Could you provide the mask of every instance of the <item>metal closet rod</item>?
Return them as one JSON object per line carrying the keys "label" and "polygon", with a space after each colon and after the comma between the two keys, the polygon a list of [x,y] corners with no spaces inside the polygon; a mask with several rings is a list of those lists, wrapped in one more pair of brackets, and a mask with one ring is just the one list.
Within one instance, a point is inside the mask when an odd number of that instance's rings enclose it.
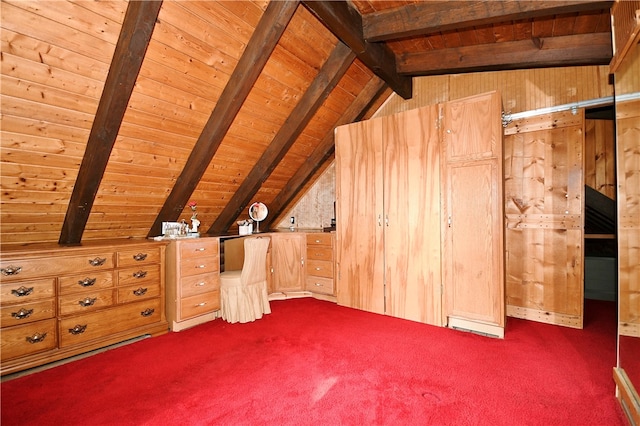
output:
{"label": "metal closet rod", "polygon": [[503,112],[503,124],[506,128],[507,124],[514,120],[526,118],[557,112],[571,110],[577,113],[577,109],[608,105],[612,105],[614,101],[623,102],[640,99],[640,92],[634,92],[632,93],[624,94],[576,102],[544,108],[516,113],[510,114],[512,113]]}

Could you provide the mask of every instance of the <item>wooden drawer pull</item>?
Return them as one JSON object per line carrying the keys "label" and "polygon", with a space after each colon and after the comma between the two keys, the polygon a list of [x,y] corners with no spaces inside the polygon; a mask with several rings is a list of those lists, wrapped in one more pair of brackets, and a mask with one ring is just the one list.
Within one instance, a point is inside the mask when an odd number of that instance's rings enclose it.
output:
{"label": "wooden drawer pull", "polygon": [[17,289],[13,289],[12,288],[11,293],[17,297],[22,297],[30,295],[33,291],[35,287],[29,287],[29,288],[22,286]]}
{"label": "wooden drawer pull", "polygon": [[101,258],[97,257],[93,259],[88,260],[90,265],[95,267],[104,265],[107,259],[105,258]]}
{"label": "wooden drawer pull", "polygon": [[135,255],[133,255],[133,259],[136,261],[143,261],[147,258],[147,254],[145,253],[139,253]]}
{"label": "wooden drawer pull", "polygon": [[79,305],[83,307],[93,306],[97,300],[97,298],[90,298],[88,297],[83,300],[78,301]]}
{"label": "wooden drawer pull", "polygon": [[10,265],[5,268],[1,268],[0,270],[2,274],[3,275],[7,276],[16,275],[20,273],[23,267]]}
{"label": "wooden drawer pull", "polygon": [[140,312],[141,316],[146,317],[148,317],[152,315],[155,311],[155,309],[149,308],[145,309],[147,310]]}
{"label": "wooden drawer pull", "polygon": [[141,296],[147,293],[148,290],[149,289],[140,287],[136,290],[133,291],[133,294],[136,296]]}
{"label": "wooden drawer pull", "polygon": [[146,277],[147,273],[147,271],[141,271],[141,270],[132,274],[133,277],[138,279]]}
{"label": "wooden drawer pull", "polygon": [[26,309],[22,308],[17,312],[12,312],[11,315],[14,319],[21,320],[27,318],[33,313],[33,309]]}
{"label": "wooden drawer pull", "polygon": [[84,333],[87,327],[87,325],[77,325],[70,329],[68,329],[68,330],[70,334],[77,335]]}
{"label": "wooden drawer pull", "polygon": [[79,280],[78,283],[80,286],[84,287],[88,287],[93,286],[96,282],[96,278],[90,278],[88,277],[83,280]]}
{"label": "wooden drawer pull", "polygon": [[33,344],[38,343],[44,341],[44,340],[47,335],[46,331],[45,333],[36,333],[32,336],[27,336],[26,339],[27,342]]}

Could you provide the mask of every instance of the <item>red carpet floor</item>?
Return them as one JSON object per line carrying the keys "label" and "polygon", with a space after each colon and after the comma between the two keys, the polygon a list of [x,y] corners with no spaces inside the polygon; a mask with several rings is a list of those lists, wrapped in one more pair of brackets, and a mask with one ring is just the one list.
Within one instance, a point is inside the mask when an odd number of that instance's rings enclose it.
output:
{"label": "red carpet floor", "polygon": [[490,338],[349,309],[311,298],[272,302],[273,313],[254,323],[230,325],[219,320],[181,332],[144,340],[34,374],[1,383],[2,426],[13,425],[317,425],[622,425],[626,423],[615,399],[612,372],[615,361],[615,306],[610,302],[588,302],[583,331],[508,318],[505,340]]}

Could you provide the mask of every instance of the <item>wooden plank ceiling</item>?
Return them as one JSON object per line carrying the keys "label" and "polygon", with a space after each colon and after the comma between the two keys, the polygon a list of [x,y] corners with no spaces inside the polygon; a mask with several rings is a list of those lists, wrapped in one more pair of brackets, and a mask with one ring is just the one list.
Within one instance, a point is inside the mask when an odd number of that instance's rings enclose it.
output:
{"label": "wooden plank ceiling", "polygon": [[394,91],[406,99],[412,96],[412,76],[520,68],[608,64],[611,59],[610,1],[329,1],[147,1],[1,1],[2,76],[2,107],[0,167],[2,187],[0,236],[3,244],[35,242],[79,243],[88,239],[158,236],[162,222],[190,218],[189,200],[197,201],[202,233],[221,234],[235,227],[236,220],[246,218],[247,204],[262,200],[270,209],[267,226],[282,214],[333,159],[333,128],[368,117]]}

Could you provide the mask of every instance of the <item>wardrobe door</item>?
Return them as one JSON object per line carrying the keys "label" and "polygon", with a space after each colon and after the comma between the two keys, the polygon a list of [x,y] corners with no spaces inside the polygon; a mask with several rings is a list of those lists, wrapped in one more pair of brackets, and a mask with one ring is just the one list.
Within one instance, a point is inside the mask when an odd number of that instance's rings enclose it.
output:
{"label": "wardrobe door", "polygon": [[338,127],[335,134],[336,156],[336,265],[337,277],[336,282],[337,302],[341,305],[378,313],[384,313],[384,254],[382,216],[383,212],[382,137],[382,119],[373,119]]}
{"label": "wardrobe door", "polygon": [[441,284],[440,227],[440,177],[438,119],[438,107],[434,105],[397,114],[384,118],[384,162],[385,168],[384,181],[385,265],[386,313],[392,316],[441,326]]}
{"label": "wardrobe door", "polygon": [[584,196],[583,148],[584,144],[584,110],[579,110],[577,114],[567,111],[548,114],[514,121],[506,128],[504,145],[506,240],[506,311],[509,316],[578,328],[583,326],[584,270]]}
{"label": "wardrobe door", "polygon": [[500,94],[494,92],[443,104],[442,137],[443,171],[443,280],[445,291],[444,313],[448,326],[467,329],[502,337],[504,333],[505,316],[504,312],[503,209],[503,195],[501,103]]}

